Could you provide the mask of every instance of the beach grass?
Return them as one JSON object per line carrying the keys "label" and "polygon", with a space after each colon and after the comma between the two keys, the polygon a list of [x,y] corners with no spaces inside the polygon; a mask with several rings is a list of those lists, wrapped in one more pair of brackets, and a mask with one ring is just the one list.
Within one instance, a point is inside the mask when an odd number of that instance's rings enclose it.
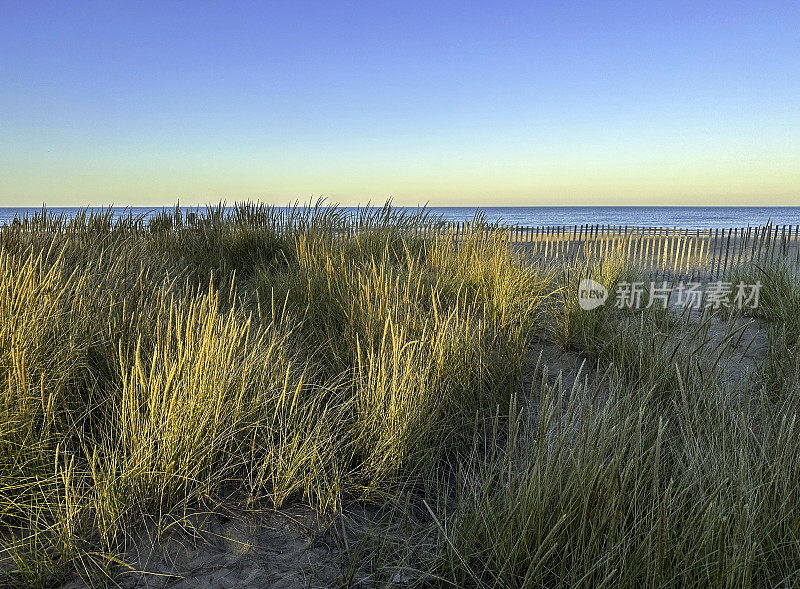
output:
{"label": "beach grass", "polygon": [[[427,230],[439,220],[386,207],[362,209],[353,217],[321,204],[283,209],[243,203],[189,214],[176,207],[146,219],[95,211],[67,219],[42,212],[0,229],[0,580],[4,585],[48,587],[77,577],[93,586],[112,585],[124,573],[131,534],[147,523],[164,532],[195,513],[237,508],[280,510],[299,503],[335,517],[363,504],[381,511],[374,534],[343,555],[343,573],[330,583],[390,583],[396,570],[408,571],[406,584],[489,587],[789,586],[800,570],[798,383],[800,284],[789,267],[735,268],[730,280],[759,278],[765,284],[758,314],[769,323],[769,347],[762,367],[739,379],[728,376],[739,342],[732,336],[713,338],[714,321],[731,335],[743,317],[682,314],[656,307],[639,311],[606,306],[586,312],[576,303],[577,280],[589,276],[608,286],[640,276],[618,251],[579,266],[527,261],[500,227],[477,220],[459,235]],[[577,377],[568,380],[533,351],[544,344],[585,362]],[[384,522],[404,520],[404,535],[381,534]]]}

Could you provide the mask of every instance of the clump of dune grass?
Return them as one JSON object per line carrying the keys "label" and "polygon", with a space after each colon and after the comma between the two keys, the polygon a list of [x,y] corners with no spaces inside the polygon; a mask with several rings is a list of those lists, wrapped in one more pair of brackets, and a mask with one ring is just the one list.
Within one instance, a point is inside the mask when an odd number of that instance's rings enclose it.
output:
{"label": "clump of dune grass", "polygon": [[[548,337],[565,349],[591,350],[606,334],[601,333],[613,318],[620,315],[617,303],[617,284],[626,282],[630,284],[645,279],[640,269],[629,264],[621,245],[608,251],[602,258],[593,257],[589,255],[577,256],[571,263],[561,264],[557,269],[559,275],[557,297],[553,299],[554,308],[547,325]],[[607,292],[606,303],[594,309],[584,310],[579,303],[579,292],[583,280],[591,280],[603,286]],[[646,304],[644,298],[641,303]]]}
{"label": "clump of dune grass", "polygon": [[[390,534],[400,515],[372,539],[385,559],[369,578],[411,578],[422,584],[477,587],[789,586],[798,573],[800,545],[793,531],[799,488],[797,481],[797,396],[786,392],[798,382],[791,372],[776,380],[770,363],[781,361],[790,366],[796,358],[777,335],[791,333],[796,290],[790,270],[756,269],[765,285],[762,314],[773,323],[766,367],[742,379],[730,378],[725,363],[735,361],[743,346],[739,314],[666,308],[620,309],[612,306],[585,311],[577,305],[577,278],[565,272],[561,291],[547,304],[554,326],[538,334],[585,358],[584,371],[567,383],[539,365],[531,393],[482,418],[487,427],[476,428],[472,452],[459,458],[455,473],[442,473],[420,505],[402,512],[426,531],[407,536],[429,546],[424,556]],[[616,278],[647,280],[621,264],[605,277],[596,266],[592,276],[613,291]],[[717,324],[717,337],[710,337],[713,322]]]}
{"label": "clump of dune grass", "polygon": [[558,382],[551,386],[544,377],[538,390],[540,405],[536,418],[512,411],[507,431],[508,441],[487,457],[479,453],[464,469],[454,503],[437,516],[435,528],[441,541],[441,558],[432,570],[456,585],[517,587],[550,586],[598,587],[685,586],[783,586],[796,578],[800,545],[792,531],[798,496],[796,414],[762,396],[755,407],[733,397],[717,381],[681,380],[672,404],[660,403],[653,389],[629,387],[612,377],[610,396],[578,380],[566,389]]}
{"label": "clump of dune grass", "polygon": [[187,213],[177,208],[145,218],[83,211],[71,219],[40,212],[0,229],[0,571],[6,584],[47,586],[76,574],[91,582],[111,581],[123,557],[128,534],[147,519],[165,527],[194,510],[213,510],[226,503],[279,508],[299,500],[324,511],[340,511],[349,500],[383,501],[407,483],[422,480],[468,442],[475,413],[508,400],[520,379],[528,339],[533,335],[549,283],[510,250],[502,231],[483,225],[453,242],[424,211],[411,216],[388,207],[361,209],[353,218],[322,204],[284,209],[244,204]]}
{"label": "clump of dune grass", "polygon": [[[594,349],[603,376],[566,383],[549,378],[545,367],[532,393],[539,401],[535,413],[514,407],[495,418],[492,432],[481,434],[472,457],[464,462],[450,501],[441,503],[430,519],[440,541],[439,557],[424,568],[429,574],[460,586],[526,587],[543,586],[782,586],[791,583],[798,571],[800,544],[791,529],[796,520],[798,439],[794,431],[798,409],[796,398],[775,394],[771,372],[755,380],[729,381],[719,361],[730,352],[733,333],[708,347],[709,315],[668,317],[669,311],[642,311],[637,314],[610,313],[597,323],[602,329],[583,341],[584,352]],[[774,285],[767,296],[768,314],[789,307],[791,293]]]}

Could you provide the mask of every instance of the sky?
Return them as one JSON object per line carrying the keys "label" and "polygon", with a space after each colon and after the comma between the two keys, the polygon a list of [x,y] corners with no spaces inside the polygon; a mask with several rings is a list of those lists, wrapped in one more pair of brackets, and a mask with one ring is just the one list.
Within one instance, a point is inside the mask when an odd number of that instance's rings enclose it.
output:
{"label": "sky", "polygon": [[50,2],[0,0],[0,206],[169,205],[251,200],[283,204],[320,198],[345,205],[392,200],[398,205],[467,206],[588,205],[800,205],[800,3],[793,1],[470,2],[406,1],[337,2],[149,1]]}

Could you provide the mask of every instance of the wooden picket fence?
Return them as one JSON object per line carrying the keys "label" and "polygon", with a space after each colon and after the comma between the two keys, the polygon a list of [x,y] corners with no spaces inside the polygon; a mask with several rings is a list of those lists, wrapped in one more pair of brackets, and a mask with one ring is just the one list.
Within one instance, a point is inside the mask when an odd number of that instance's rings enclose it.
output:
{"label": "wooden picket fence", "polygon": [[[513,243],[533,259],[549,261],[580,262],[587,259],[615,255],[622,256],[630,264],[657,274],[679,278],[718,278],[734,267],[748,263],[764,264],[776,260],[781,260],[800,269],[800,225],[767,225],[760,227],[701,229],[599,225],[553,226],[528,227],[518,226],[504,227]],[[469,228],[469,224],[456,223],[449,227],[455,236],[463,235]]]}

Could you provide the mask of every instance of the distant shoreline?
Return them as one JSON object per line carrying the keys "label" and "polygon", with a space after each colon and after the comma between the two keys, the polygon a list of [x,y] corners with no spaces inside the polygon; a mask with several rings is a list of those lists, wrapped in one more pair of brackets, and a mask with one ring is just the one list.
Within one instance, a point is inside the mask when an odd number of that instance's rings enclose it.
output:
{"label": "distant shoreline", "polygon": [[[743,207],[695,206],[593,206],[525,206],[503,207],[424,207],[433,216],[440,216],[447,221],[460,222],[472,219],[478,214],[482,214],[487,221],[522,226],[554,226],[599,225],[661,227],[680,227],[686,229],[704,229],[756,227],[764,226],[769,220],[774,225],[800,225],[800,207],[752,206]],[[41,211],[41,206],[25,207],[0,207],[0,225],[10,222],[15,216],[30,215]],[[130,214],[148,216],[156,212],[174,207],[136,207],[114,206],[114,210],[122,215]],[[84,208],[92,210],[103,209],[108,207],[46,207],[50,213],[62,213],[69,217]],[[400,211],[415,212],[423,207],[398,207]],[[184,206],[182,211],[202,209],[206,206]],[[358,207],[338,207],[342,212],[356,211]]]}

